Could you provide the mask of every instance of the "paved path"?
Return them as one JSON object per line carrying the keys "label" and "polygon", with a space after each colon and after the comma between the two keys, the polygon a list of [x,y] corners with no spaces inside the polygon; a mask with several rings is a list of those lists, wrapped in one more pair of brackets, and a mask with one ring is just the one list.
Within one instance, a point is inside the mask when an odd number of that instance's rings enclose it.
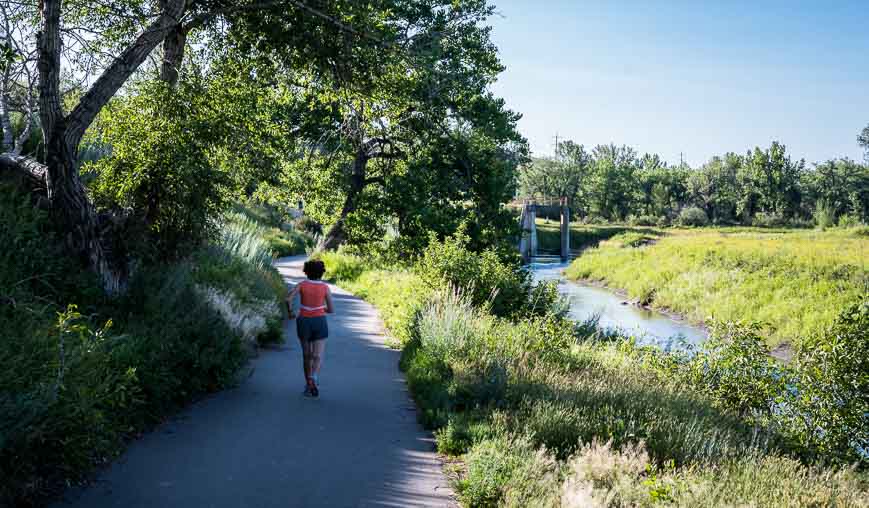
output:
{"label": "paved path", "polygon": [[[321,378],[321,398],[316,400],[302,398],[301,352],[292,329],[285,346],[276,351],[266,351],[253,361],[254,374],[238,388],[219,393],[196,404],[131,445],[123,457],[101,474],[91,488],[70,492],[58,506],[135,508],[140,507],[356,507],[360,506],[407,507],[454,506],[430,437],[417,425],[415,410],[397,366],[398,353],[383,346],[382,326],[373,307],[342,290],[333,288],[337,313],[329,318],[330,331]],[[300,281],[302,257],[281,259],[276,265],[287,280]]]}

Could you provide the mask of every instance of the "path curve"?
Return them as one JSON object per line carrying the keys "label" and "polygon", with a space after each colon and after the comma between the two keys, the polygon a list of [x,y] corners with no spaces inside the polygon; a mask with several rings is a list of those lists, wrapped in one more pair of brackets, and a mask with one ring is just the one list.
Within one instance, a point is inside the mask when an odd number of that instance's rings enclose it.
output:
{"label": "path curve", "polygon": [[[110,507],[229,507],[438,507],[455,505],[429,435],[416,423],[416,411],[397,366],[400,353],[385,347],[381,324],[374,307],[333,285],[336,314],[329,317],[330,332],[321,377],[321,398],[314,400],[302,398],[301,352],[293,330],[289,330],[286,344],[279,349],[263,351],[252,363],[254,374],[238,387],[212,396],[192,406],[136,442],[88,488],[70,492],[56,505],[95,508]],[[303,256],[279,259],[275,264],[287,281],[301,281]]]}

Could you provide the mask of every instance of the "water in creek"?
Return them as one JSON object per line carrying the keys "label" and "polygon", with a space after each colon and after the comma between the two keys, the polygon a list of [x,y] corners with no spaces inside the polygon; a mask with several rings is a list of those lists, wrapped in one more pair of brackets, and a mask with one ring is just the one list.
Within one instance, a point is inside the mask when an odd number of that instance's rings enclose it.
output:
{"label": "water in creek", "polygon": [[706,333],[700,328],[681,321],[677,321],[664,314],[639,307],[627,301],[627,299],[605,288],[597,287],[565,280],[562,273],[568,264],[539,262],[529,264],[536,281],[555,280],[559,282],[559,291],[568,298],[570,305],[569,317],[576,321],[584,321],[595,316],[599,316],[599,326],[605,329],[617,329],[629,335],[635,336],[638,344],[658,346],[667,351],[685,349],[687,345],[697,345],[706,338]]}

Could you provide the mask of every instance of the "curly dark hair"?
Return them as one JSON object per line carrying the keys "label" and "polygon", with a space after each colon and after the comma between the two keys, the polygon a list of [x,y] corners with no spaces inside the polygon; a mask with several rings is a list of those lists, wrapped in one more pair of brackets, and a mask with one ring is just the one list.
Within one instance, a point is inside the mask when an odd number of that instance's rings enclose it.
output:
{"label": "curly dark hair", "polygon": [[314,280],[320,280],[325,272],[326,270],[324,262],[320,260],[309,260],[304,263],[303,267],[303,271],[309,279]]}

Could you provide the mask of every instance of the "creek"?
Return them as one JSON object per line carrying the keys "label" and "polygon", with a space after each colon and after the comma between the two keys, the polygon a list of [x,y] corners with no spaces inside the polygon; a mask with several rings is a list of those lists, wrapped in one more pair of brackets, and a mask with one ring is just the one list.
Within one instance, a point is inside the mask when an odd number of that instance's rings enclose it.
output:
{"label": "creek", "polygon": [[582,322],[597,318],[599,327],[603,329],[618,330],[624,334],[634,336],[638,344],[655,346],[667,351],[683,350],[698,345],[707,338],[707,334],[702,328],[677,319],[660,312],[641,307],[629,301],[627,297],[618,294],[606,288],[583,283],[566,280],[562,272],[569,264],[533,260],[529,265],[535,281],[557,281],[559,292],[569,300],[569,316],[573,321]]}

